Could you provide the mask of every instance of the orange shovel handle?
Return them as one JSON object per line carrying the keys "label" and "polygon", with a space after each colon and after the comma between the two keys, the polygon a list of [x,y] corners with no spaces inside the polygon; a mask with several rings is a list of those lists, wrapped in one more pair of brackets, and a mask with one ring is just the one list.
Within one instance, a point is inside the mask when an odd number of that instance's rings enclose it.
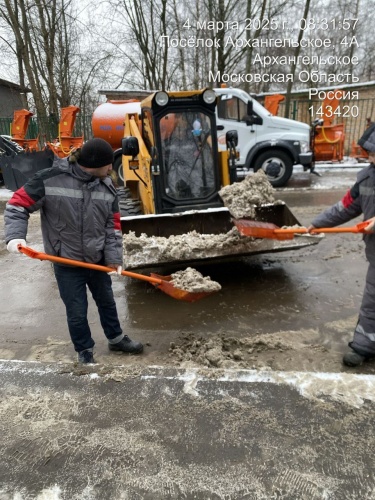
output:
{"label": "orange shovel handle", "polygon": [[343,228],[325,228],[313,229],[310,234],[330,233],[359,233],[364,231],[360,231],[355,227],[345,227]]}
{"label": "orange shovel handle", "polygon": [[369,225],[369,221],[366,221],[362,222],[357,224],[357,225],[350,227],[342,227],[322,228],[318,228],[311,230],[311,234],[322,233],[366,233],[365,228]]}
{"label": "orange shovel handle", "polygon": [[301,227],[297,228],[287,228],[283,229],[283,228],[278,229],[274,229],[273,232],[276,234],[282,235],[285,234],[285,235],[290,234],[307,234],[308,232],[306,228],[302,228]]}
{"label": "orange shovel handle", "polygon": [[[46,260],[57,263],[91,269],[108,273],[114,271],[114,269],[109,267],[96,264],[93,264],[51,255],[41,252],[35,250],[29,247],[18,245],[18,250],[22,253],[32,258],[42,260]],[[158,285],[162,284],[163,280],[144,275],[122,270],[121,275],[149,282]]]}
{"label": "orange shovel handle", "polygon": [[[322,228],[318,228],[311,230],[311,234],[330,233],[365,233],[365,230],[369,223],[369,221],[366,221],[359,223],[354,226],[348,227],[340,227]],[[279,235],[296,234],[294,233],[304,234],[308,234],[307,228],[281,228],[279,229],[274,229],[274,233]]]}

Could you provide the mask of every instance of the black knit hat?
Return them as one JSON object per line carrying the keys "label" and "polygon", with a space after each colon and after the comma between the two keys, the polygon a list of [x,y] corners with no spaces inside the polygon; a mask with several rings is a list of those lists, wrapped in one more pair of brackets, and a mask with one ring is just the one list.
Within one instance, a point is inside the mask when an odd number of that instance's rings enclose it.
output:
{"label": "black knit hat", "polygon": [[88,168],[100,168],[108,165],[113,163],[114,159],[113,149],[108,142],[103,139],[99,138],[91,139],[84,143],[79,155],[78,162],[81,166]]}

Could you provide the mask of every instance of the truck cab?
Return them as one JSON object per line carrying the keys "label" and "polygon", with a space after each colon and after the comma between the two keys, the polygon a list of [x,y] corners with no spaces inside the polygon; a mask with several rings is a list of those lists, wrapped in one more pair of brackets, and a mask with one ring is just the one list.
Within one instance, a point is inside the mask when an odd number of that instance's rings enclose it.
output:
{"label": "truck cab", "polygon": [[236,88],[217,88],[213,89],[218,97],[217,118],[218,142],[220,147],[225,148],[225,136],[227,131],[235,129],[238,133],[238,147],[239,157],[237,163],[239,177],[246,175],[252,170],[257,172],[260,168],[265,171],[271,184],[275,187],[280,187],[285,185],[293,173],[293,165],[302,164],[305,170],[309,169],[313,170],[313,154],[310,148],[310,128],[307,124],[297,121],[274,116],[246,92]]}

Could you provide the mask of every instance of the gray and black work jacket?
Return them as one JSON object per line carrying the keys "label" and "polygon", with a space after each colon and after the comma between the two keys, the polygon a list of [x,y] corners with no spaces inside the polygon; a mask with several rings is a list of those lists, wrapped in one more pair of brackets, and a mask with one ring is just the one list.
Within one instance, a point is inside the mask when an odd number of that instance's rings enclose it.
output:
{"label": "gray and black work jacket", "polygon": [[[340,201],[320,214],[312,221],[312,225],[318,228],[325,227],[333,227],[347,222],[357,217],[363,213],[365,221],[375,216],[375,164],[369,164],[371,165],[363,169],[358,173],[356,182],[348,191]],[[371,264],[375,266],[375,234],[364,234],[364,239],[366,246],[366,257]]]}
{"label": "gray and black work jacket", "polygon": [[57,159],[51,168],[39,171],[22,187],[15,192],[8,203],[4,214],[5,224],[5,238],[7,243],[13,239],[26,239],[29,218],[30,214],[40,209],[41,213],[41,226],[45,251],[49,254],[91,263],[99,263],[122,265],[123,258],[122,251],[122,236],[120,224],[120,216],[116,191],[110,178],[101,179],[92,176],[79,167],[78,163],[69,163],[67,159]]}

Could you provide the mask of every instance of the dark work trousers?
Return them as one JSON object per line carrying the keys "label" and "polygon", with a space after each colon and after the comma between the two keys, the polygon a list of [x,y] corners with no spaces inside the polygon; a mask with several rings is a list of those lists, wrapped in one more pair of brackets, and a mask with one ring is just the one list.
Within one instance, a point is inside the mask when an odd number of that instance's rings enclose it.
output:
{"label": "dark work trousers", "polygon": [[77,352],[93,348],[95,343],[91,336],[91,333],[87,317],[88,309],[87,291],[86,286],[88,287],[96,303],[98,310],[102,327],[109,343],[113,344],[121,341],[124,336],[119,321],[116,305],[113,294],[111,277],[107,273],[90,269],[54,264],[54,270],[61,298],[65,304],[69,331],[74,347]]}
{"label": "dark work trousers", "polygon": [[348,344],[354,350],[360,354],[369,357],[375,357],[375,267],[370,264],[367,271],[365,288],[360,309],[358,322],[354,334],[353,341]]}

